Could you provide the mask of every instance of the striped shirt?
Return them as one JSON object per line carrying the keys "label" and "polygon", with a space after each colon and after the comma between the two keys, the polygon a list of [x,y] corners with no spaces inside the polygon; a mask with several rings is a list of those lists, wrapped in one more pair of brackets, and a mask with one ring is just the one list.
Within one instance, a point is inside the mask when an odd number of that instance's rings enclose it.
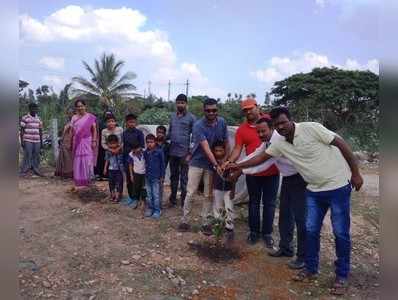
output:
{"label": "striped shirt", "polygon": [[23,116],[21,120],[20,126],[24,129],[23,134],[23,141],[25,142],[38,143],[40,142],[40,130],[42,127],[42,122],[38,116],[33,116],[29,114]]}

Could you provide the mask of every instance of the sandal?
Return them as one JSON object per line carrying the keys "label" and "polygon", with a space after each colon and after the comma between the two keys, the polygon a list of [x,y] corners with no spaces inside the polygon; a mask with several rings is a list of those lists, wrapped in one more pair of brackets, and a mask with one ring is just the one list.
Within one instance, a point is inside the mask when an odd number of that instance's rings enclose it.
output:
{"label": "sandal", "polygon": [[343,295],[347,292],[348,286],[348,280],[344,278],[342,278],[336,277],[336,278],[333,285],[331,289],[331,294],[339,296]]}
{"label": "sandal", "polygon": [[300,282],[309,282],[313,281],[317,278],[317,274],[315,273],[311,273],[309,272],[305,269],[303,269],[294,276],[292,277],[293,281]]}

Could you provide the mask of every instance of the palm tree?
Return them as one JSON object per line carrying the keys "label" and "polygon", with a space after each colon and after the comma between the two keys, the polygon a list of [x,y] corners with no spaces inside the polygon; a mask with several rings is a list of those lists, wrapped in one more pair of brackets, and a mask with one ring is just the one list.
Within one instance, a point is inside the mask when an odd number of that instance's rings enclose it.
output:
{"label": "palm tree", "polygon": [[72,79],[73,83],[75,84],[71,90],[72,96],[84,96],[89,99],[100,101],[103,106],[115,108],[115,102],[118,100],[127,100],[139,94],[133,92],[136,88],[130,81],[136,78],[136,74],[132,72],[128,72],[121,76],[121,68],[124,66],[125,62],[120,60],[116,61],[114,54],[107,55],[104,52],[99,61],[95,58],[94,67],[90,67],[88,63],[84,61],[82,62],[85,68],[89,73],[91,77],[90,80],[80,76],[74,77]]}

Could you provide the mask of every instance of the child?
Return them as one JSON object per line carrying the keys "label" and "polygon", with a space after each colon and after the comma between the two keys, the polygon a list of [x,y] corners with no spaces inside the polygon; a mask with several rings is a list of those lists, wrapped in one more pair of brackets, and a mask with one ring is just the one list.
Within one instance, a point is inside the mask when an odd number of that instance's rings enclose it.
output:
{"label": "child", "polygon": [[[163,152],[165,160],[165,168],[166,170],[168,164],[169,158],[170,143],[166,140],[166,136],[167,130],[165,126],[161,125],[158,125],[156,129],[156,143],[157,145]],[[160,187],[160,202],[162,208],[163,197],[164,183],[163,181]]]}
{"label": "child", "polygon": [[152,134],[148,134],[146,137],[147,148],[144,152],[145,165],[146,171],[145,182],[146,180],[147,200],[147,207],[145,213],[145,217],[151,217],[155,219],[159,219],[161,214],[160,199],[160,187],[164,179],[165,171],[165,163],[163,151],[156,145],[156,137]]}
{"label": "child", "polygon": [[104,176],[109,169],[109,187],[111,195],[111,201],[115,203],[119,202],[122,196],[123,192],[123,156],[121,152],[121,147],[120,142],[117,136],[112,134],[107,137],[106,145],[107,143],[107,150],[105,154]]}
{"label": "child", "polygon": [[106,128],[104,128],[101,132],[101,144],[102,148],[106,151],[109,150],[107,144],[107,139],[111,134],[116,135],[119,141],[120,145],[120,148],[123,144],[122,137],[123,133],[123,129],[121,127],[117,126],[116,119],[113,114],[108,114],[105,120],[106,124]]}
{"label": "child", "polygon": [[131,193],[131,200],[126,203],[129,206],[136,209],[140,200],[145,197],[144,193],[145,191],[144,186],[145,188],[145,161],[143,151],[141,146],[138,141],[132,144],[132,150],[129,155],[128,159],[129,171],[129,178],[132,186]]}
{"label": "child", "polygon": [[[232,241],[234,237],[234,226],[233,222],[234,208],[233,200],[235,196],[235,182],[230,181],[225,178],[228,176],[220,176],[217,171],[213,171],[212,184],[214,197],[213,208],[213,213],[216,218],[220,217],[220,209],[225,207],[227,219],[226,222],[226,233],[228,241]],[[226,153],[224,141],[217,141],[213,144],[212,151],[214,156],[220,166],[224,162]]]}
{"label": "child", "polygon": [[134,196],[133,189],[133,185],[130,176],[129,168],[128,163],[128,158],[130,153],[132,149],[133,144],[137,143],[143,148],[145,147],[144,136],[141,130],[136,128],[137,124],[137,117],[133,114],[128,114],[125,118],[126,128],[123,133],[123,155],[125,164],[126,176],[126,182],[128,193],[127,204],[133,203],[132,197]]}

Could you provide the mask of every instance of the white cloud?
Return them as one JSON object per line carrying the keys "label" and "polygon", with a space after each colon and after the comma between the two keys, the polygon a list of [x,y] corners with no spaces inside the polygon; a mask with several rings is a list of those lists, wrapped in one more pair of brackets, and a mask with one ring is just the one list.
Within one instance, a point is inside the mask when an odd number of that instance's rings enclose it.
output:
{"label": "white cloud", "polygon": [[326,4],[326,0],[316,0],[315,2],[317,6],[322,7],[320,8],[324,8]]}
{"label": "white cloud", "polygon": [[306,52],[303,54],[295,54],[291,57],[273,57],[270,59],[266,68],[257,70],[251,73],[258,81],[270,84],[294,74],[299,73],[306,73],[317,67],[328,67],[335,66],[343,69],[352,70],[369,70],[378,74],[379,63],[377,59],[370,60],[364,64],[361,64],[356,60],[348,58],[343,65],[331,62],[326,55],[323,55],[312,52]]}
{"label": "white cloud", "polygon": [[63,89],[66,83],[67,83],[66,79],[61,76],[55,75],[44,75],[42,79],[42,84],[48,85],[54,89],[54,91],[58,92]]}
{"label": "white cloud", "polygon": [[45,56],[47,57],[42,57],[39,61],[40,64],[50,69],[56,70],[60,70],[64,68],[64,58],[60,57],[55,57]]}

